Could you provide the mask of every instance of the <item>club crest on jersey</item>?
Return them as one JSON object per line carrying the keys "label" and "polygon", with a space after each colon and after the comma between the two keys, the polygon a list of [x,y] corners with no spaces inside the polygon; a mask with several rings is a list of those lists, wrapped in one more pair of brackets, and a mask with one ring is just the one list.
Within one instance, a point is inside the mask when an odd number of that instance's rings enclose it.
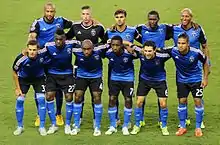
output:
{"label": "club crest on jersey", "polygon": [[128,58],[126,57],[124,57],[123,60],[124,63],[127,63],[128,62]]}
{"label": "club crest on jersey", "polygon": [[159,60],[155,60],[155,64],[158,65],[160,64],[160,61]]}
{"label": "club crest on jersey", "polygon": [[189,60],[190,62],[194,62],[194,59],[196,59],[192,56],[190,56]]}
{"label": "club crest on jersey", "polygon": [[125,38],[126,36],[126,40],[130,40],[131,39],[131,35],[130,34],[126,34]]}
{"label": "club crest on jersey", "polygon": [[95,29],[92,29],[91,31],[91,35],[94,36],[96,35],[96,33]]}
{"label": "club crest on jersey", "polygon": [[99,55],[95,55],[94,58],[97,60],[99,60],[100,56],[99,58]]}
{"label": "club crest on jersey", "polygon": [[56,24],[57,29],[58,28],[61,28],[61,25],[60,24]]}
{"label": "club crest on jersey", "polygon": [[72,52],[71,48],[67,48],[68,55],[69,54],[73,53]]}
{"label": "club crest on jersey", "polygon": [[45,58],[40,58],[39,61],[41,63],[43,63],[44,59]]}
{"label": "club crest on jersey", "polygon": [[197,34],[196,31],[194,31],[191,33],[192,37],[196,37]]}

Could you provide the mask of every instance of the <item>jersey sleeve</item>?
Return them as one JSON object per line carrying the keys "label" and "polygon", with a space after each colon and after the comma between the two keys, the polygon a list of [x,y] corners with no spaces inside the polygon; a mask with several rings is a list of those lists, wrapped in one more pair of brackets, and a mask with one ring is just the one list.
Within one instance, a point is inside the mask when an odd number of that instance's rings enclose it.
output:
{"label": "jersey sleeve", "polygon": [[206,44],[207,43],[207,39],[204,31],[202,27],[200,26],[201,31],[200,29],[199,40],[199,42],[202,44]]}
{"label": "jersey sleeve", "polygon": [[108,50],[109,50],[110,46],[109,44],[103,44],[105,45],[100,45],[96,47],[94,47],[94,51],[99,51],[100,52],[100,56],[103,58],[105,58],[105,55]]}
{"label": "jersey sleeve", "polygon": [[72,21],[67,19],[63,17],[62,16],[63,21],[64,29],[67,29],[71,28],[71,27],[73,23]]}
{"label": "jersey sleeve", "polygon": [[166,23],[166,35],[165,39],[168,40],[172,38],[173,38],[173,26],[171,25],[167,25]]}
{"label": "jersey sleeve", "polygon": [[108,29],[104,34],[103,38],[102,43],[107,43],[108,39],[109,39],[108,36]]}
{"label": "jersey sleeve", "polygon": [[30,28],[29,34],[30,33],[36,33],[38,35],[39,34],[40,26],[37,20],[35,20],[32,24]]}
{"label": "jersey sleeve", "polygon": [[142,34],[141,36],[142,26],[141,25],[137,25],[136,27],[136,31],[137,35],[136,33],[137,37],[136,35],[135,40],[139,42],[140,43],[142,43]]}
{"label": "jersey sleeve", "polygon": [[100,27],[99,37],[101,40],[100,44],[101,43],[106,43],[105,40],[105,31],[103,26],[101,24]]}
{"label": "jersey sleeve", "polygon": [[166,47],[162,49],[158,50],[157,51],[157,52],[162,53],[166,53],[170,55],[171,56],[172,56],[172,52],[173,46],[169,47]]}
{"label": "jersey sleeve", "polygon": [[202,51],[198,49],[198,58],[204,65],[206,62],[207,58]]}
{"label": "jersey sleeve", "polygon": [[172,57],[168,54],[170,53],[164,53],[156,52],[156,56],[160,57],[164,62],[171,58]]}
{"label": "jersey sleeve", "polygon": [[17,56],[13,64],[12,69],[16,72],[18,72],[20,68],[23,61],[24,61],[25,57],[23,54],[21,54]]}
{"label": "jersey sleeve", "polygon": [[69,40],[73,39],[73,37],[75,37],[74,27],[74,23],[66,34],[66,39]]}

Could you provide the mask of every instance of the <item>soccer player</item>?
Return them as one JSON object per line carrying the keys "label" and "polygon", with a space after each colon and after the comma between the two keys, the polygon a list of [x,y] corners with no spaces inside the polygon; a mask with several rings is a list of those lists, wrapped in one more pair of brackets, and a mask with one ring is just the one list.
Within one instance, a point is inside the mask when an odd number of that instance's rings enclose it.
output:
{"label": "soccer player", "polygon": [[[138,40],[142,45],[147,41],[151,41],[155,42],[157,48],[161,48],[161,49],[165,47],[165,41],[170,39],[171,38],[173,33],[172,28],[172,26],[165,24],[159,24],[160,17],[158,12],[154,10],[153,10],[148,13],[148,20],[146,24],[143,24],[137,25],[136,29],[141,36]],[[141,126],[145,126],[144,115],[145,101],[144,100],[142,107],[142,118],[140,124]],[[161,125],[162,123],[160,117],[160,103],[158,99],[159,120],[158,125],[162,126]]]}
{"label": "soccer player", "polygon": [[86,89],[89,87],[90,92],[92,93],[91,96],[93,96],[94,108],[95,115],[94,126],[93,125],[94,129],[93,135],[96,136],[100,136],[101,134],[101,130],[100,130],[103,107],[101,101],[101,96],[103,88],[102,75],[102,58],[103,58],[106,51],[107,45],[102,45],[95,47],[91,41],[87,39],[82,42],[82,48],[73,50],[74,54],[76,57],[76,65],[78,66],[76,74],[76,86],[75,91],[74,108],[73,112],[74,116],[74,127],[71,133],[71,135],[77,135],[80,131],[80,117],[82,110],[83,97],[84,97]]}
{"label": "soccer player", "polygon": [[54,99],[57,90],[61,90],[64,92],[66,103],[66,109],[65,134],[70,134],[71,130],[70,126],[73,108],[73,96],[74,88],[75,88],[73,75],[72,56],[72,51],[73,47],[75,47],[80,44],[80,42],[75,40],[69,41],[65,41],[66,39],[65,33],[63,29],[62,28],[58,28],[55,34],[55,42],[52,42],[46,43],[45,48],[40,51],[46,53],[50,57],[51,61],[47,67],[48,73],[47,71],[46,90],[46,104],[49,116],[52,124],[48,131],[47,130],[47,134],[52,134],[56,132],[57,130],[55,114],[54,109]]}
{"label": "soccer player", "polygon": [[[202,46],[202,52],[203,50],[204,54],[208,57],[209,66],[210,64],[210,57],[209,50],[207,46],[207,37],[206,39],[205,33],[201,26],[197,24],[198,26],[198,28],[193,26],[194,24],[193,20],[192,22],[193,15],[192,10],[188,8],[184,8],[181,12],[181,22],[179,25],[173,26],[173,35],[172,37],[174,41],[175,46],[177,46],[178,41],[178,37],[181,33],[186,32],[189,37],[189,42],[190,46],[195,48],[200,49],[201,48],[200,45]],[[202,66],[200,62],[200,69],[198,72],[198,73],[202,73]],[[188,110],[187,112],[187,124],[190,124],[190,119],[188,119]],[[202,128],[206,128],[205,127],[202,121]]]}
{"label": "soccer player", "polygon": [[[36,39],[37,39],[38,42],[40,46],[40,48],[43,48],[47,42],[51,42],[54,41],[54,33],[55,33],[57,28],[61,28],[66,29],[70,28],[72,25],[72,21],[65,19],[67,18],[59,17],[55,17],[56,9],[55,5],[53,3],[49,2],[44,5],[44,16],[41,18],[35,20],[32,25],[30,29],[29,37],[28,38],[29,40]],[[61,111],[63,99],[62,91],[58,90],[56,94],[56,102],[57,110],[56,114],[57,124],[59,125],[64,125],[63,118],[61,115]],[[38,115],[35,122],[35,126],[39,126],[39,117]],[[37,104],[37,100],[36,103],[37,107],[38,106]]]}
{"label": "soccer player", "polygon": [[[74,23],[73,24],[70,29],[67,33],[66,35],[67,39],[72,39],[75,37],[76,40],[83,41],[87,39],[91,40],[94,45],[96,45],[100,42],[103,42],[104,38],[104,34],[105,30],[104,31],[104,26],[98,22],[92,19],[92,10],[90,6],[83,6],[81,9],[81,17],[82,21]],[[93,110],[93,119],[95,119],[93,96],[91,98],[91,99]],[[84,97],[83,95],[83,100],[81,118],[80,122],[82,121],[84,104]],[[75,62],[75,66],[76,64],[78,62]],[[92,92],[90,92],[91,94],[92,95]]]}
{"label": "soccer player", "polygon": [[[118,36],[122,37],[124,45],[128,45],[130,41],[132,43],[135,41],[133,40],[141,39],[139,34],[135,27],[131,27],[126,24],[127,11],[126,13],[126,11],[122,9],[117,9],[114,14],[115,21],[116,23],[111,27],[113,28],[107,29],[107,30],[105,34],[105,41],[103,42],[106,42],[112,38],[113,37],[118,35]],[[118,111],[119,103],[118,99],[116,103],[117,109],[116,117],[118,121],[117,120],[117,125],[121,124],[120,123]],[[108,82],[110,82],[110,79],[109,81],[111,74],[110,75],[111,70],[111,67],[109,63],[108,70]]]}
{"label": "soccer player", "polygon": [[16,117],[18,125],[17,129],[14,131],[14,135],[20,135],[24,130],[23,122],[24,110],[24,101],[27,93],[31,85],[32,85],[36,94],[37,99],[38,103],[38,110],[40,118],[40,122],[39,131],[40,135],[44,136],[48,134],[47,133],[44,126],[45,124],[46,111],[45,102],[45,77],[44,68],[45,62],[46,64],[45,57],[42,55],[38,54],[38,50],[39,48],[36,40],[29,40],[27,46],[27,54],[25,55],[22,54],[18,55],[14,62],[13,67],[13,78],[15,83],[16,105]]}
{"label": "soccer player", "polygon": [[117,102],[120,91],[121,91],[124,97],[125,102],[124,111],[124,123],[122,129],[123,135],[129,135],[128,126],[130,122],[130,118],[132,113],[132,99],[134,88],[134,66],[133,61],[136,57],[131,54],[126,50],[121,37],[116,35],[116,36],[112,37],[111,40],[111,49],[110,49],[106,52],[106,56],[109,60],[109,64],[111,67],[109,87],[109,105],[108,112],[110,121],[110,125],[109,129],[105,132],[106,135],[110,135],[117,131],[116,124],[116,120],[115,118],[117,110],[116,102]]}
{"label": "soccer player", "polygon": [[143,49],[136,47],[136,50],[135,48],[137,54],[140,59],[141,63],[139,75],[139,82],[137,90],[137,99],[135,111],[135,124],[131,133],[132,134],[137,134],[140,130],[140,126],[141,128],[140,122],[142,118],[142,111],[143,111],[142,107],[145,100],[145,96],[147,96],[150,90],[153,89],[155,90],[159,101],[160,108],[160,118],[162,123],[161,126],[162,135],[166,135],[165,136],[169,135],[169,133],[167,127],[167,120],[168,114],[167,101],[168,93],[166,79],[165,63],[170,57],[168,54],[156,53],[156,44],[152,41],[146,41],[143,45]]}
{"label": "soccer player", "polygon": [[[195,136],[199,137],[203,135],[201,128],[201,124],[203,120],[204,107],[202,101],[203,94],[203,90],[208,84],[209,64],[208,66],[207,58],[202,52],[201,50],[190,46],[190,40],[189,36],[185,33],[181,33],[178,37],[177,47],[174,47],[164,51],[167,52],[172,57],[174,61],[176,66],[176,70],[177,94],[179,100],[178,113],[179,118],[180,122],[180,127],[176,133],[177,136],[181,136],[187,132],[186,126],[187,104],[187,98],[189,94],[189,92],[191,92],[194,99],[195,106],[196,122]],[[198,73],[201,69],[199,65],[200,61],[203,65],[203,76],[202,73]]]}

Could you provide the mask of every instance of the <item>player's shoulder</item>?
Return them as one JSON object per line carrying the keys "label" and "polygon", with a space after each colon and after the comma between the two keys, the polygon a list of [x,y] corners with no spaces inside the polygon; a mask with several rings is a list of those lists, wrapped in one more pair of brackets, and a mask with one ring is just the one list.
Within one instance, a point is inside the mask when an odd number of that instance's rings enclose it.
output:
{"label": "player's shoulder", "polygon": [[67,40],[66,39],[65,44],[69,45],[76,44],[81,45],[81,42],[77,40]]}
{"label": "player's shoulder", "polygon": [[134,27],[136,28],[141,28],[146,25],[144,24],[139,24]]}
{"label": "player's shoulder", "polygon": [[95,47],[94,47],[93,51],[98,51],[103,50],[109,47],[109,44],[102,44],[104,45],[99,45]]}
{"label": "player's shoulder", "polygon": [[55,42],[54,41],[52,42],[47,42],[45,45],[45,47],[55,46]]}
{"label": "player's shoulder", "polygon": [[190,47],[190,51],[191,51],[198,54],[204,55],[202,51],[199,49],[192,47]]}
{"label": "player's shoulder", "polygon": [[136,30],[136,27],[132,26],[127,26],[127,29],[130,30]]}
{"label": "player's shoulder", "polygon": [[27,59],[29,58],[25,55],[22,54],[22,53],[18,55],[15,60],[15,65],[19,66],[21,63]]}
{"label": "player's shoulder", "polygon": [[74,21],[72,25],[74,26],[81,25],[82,21],[80,20],[76,20],[78,21]]}

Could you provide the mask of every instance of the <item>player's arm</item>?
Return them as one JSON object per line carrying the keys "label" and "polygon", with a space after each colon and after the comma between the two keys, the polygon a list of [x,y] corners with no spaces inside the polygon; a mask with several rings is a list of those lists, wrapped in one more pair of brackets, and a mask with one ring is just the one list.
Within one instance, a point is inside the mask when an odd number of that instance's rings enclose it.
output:
{"label": "player's arm", "polygon": [[207,39],[205,35],[205,33],[201,26],[200,27],[201,30],[199,36],[199,41],[202,47],[202,50],[204,54],[208,57],[208,62],[210,66],[210,54],[207,44]]}
{"label": "player's arm", "polygon": [[69,40],[73,39],[73,37],[75,37],[74,27],[74,23],[69,30],[65,35],[66,35],[66,39]]}
{"label": "player's arm", "polygon": [[199,52],[198,56],[199,60],[203,63],[203,80],[201,85],[204,89],[208,84],[208,77],[210,70],[209,71],[209,66],[207,58],[207,56],[206,56],[202,53],[203,52],[199,50],[198,54]]}
{"label": "player's arm", "polygon": [[135,36],[136,34],[135,40],[140,43],[142,44],[142,34],[141,36],[142,26],[141,25],[137,25],[136,28],[136,32]]}
{"label": "player's arm", "polygon": [[64,29],[68,29],[71,28],[71,27],[73,23],[72,21],[67,19],[63,17],[62,16]]}
{"label": "player's arm", "polygon": [[168,40],[173,38],[173,25],[167,25],[166,23],[165,27],[166,25],[166,35],[165,40]]}
{"label": "player's arm", "polygon": [[101,39],[100,43],[103,44],[107,42],[105,37],[105,33],[104,26],[103,27],[100,23],[100,25],[99,38]]}
{"label": "player's arm", "polygon": [[35,20],[31,26],[28,37],[28,41],[31,40],[36,40],[37,37],[39,33],[40,27],[40,26],[37,20]]}

